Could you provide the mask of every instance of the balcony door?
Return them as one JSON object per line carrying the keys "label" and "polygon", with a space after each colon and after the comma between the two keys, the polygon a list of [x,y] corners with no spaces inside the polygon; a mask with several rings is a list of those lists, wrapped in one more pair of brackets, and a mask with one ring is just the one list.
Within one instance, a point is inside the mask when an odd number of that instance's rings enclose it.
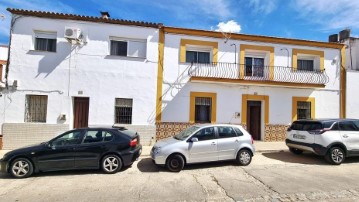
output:
{"label": "balcony door", "polygon": [[245,57],[245,76],[263,77],[264,73],[264,58],[254,57]]}

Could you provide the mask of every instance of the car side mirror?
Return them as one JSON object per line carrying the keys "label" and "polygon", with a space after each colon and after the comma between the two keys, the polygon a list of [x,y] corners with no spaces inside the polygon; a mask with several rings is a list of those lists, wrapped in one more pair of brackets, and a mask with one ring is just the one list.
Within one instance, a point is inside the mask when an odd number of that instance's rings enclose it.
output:
{"label": "car side mirror", "polygon": [[191,138],[191,142],[198,142],[199,141],[198,138],[194,137],[195,138]]}

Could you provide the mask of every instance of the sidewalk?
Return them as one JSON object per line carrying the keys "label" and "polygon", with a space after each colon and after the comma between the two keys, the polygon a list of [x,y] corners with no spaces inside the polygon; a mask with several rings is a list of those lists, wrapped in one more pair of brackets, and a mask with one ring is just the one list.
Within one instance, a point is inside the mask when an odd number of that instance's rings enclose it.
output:
{"label": "sidewalk", "polygon": [[[255,141],[254,144],[256,151],[261,153],[264,152],[268,152],[281,151],[288,150],[288,147],[286,146],[284,141],[282,142],[271,142]],[[150,156],[150,152],[152,148],[152,146],[143,146],[142,152],[141,156]],[[4,154],[11,150],[0,150],[0,158],[2,158]]]}

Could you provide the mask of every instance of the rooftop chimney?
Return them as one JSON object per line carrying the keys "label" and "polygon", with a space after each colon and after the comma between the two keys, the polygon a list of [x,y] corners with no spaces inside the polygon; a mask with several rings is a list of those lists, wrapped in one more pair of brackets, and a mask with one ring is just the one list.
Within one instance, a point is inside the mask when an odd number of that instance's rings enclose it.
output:
{"label": "rooftop chimney", "polygon": [[101,18],[105,19],[109,19],[110,15],[108,12],[100,12],[101,14]]}

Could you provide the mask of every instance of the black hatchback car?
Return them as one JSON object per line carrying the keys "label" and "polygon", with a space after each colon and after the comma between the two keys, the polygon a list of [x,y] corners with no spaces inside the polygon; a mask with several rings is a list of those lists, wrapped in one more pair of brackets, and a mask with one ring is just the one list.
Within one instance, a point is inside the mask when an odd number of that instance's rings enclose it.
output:
{"label": "black hatchback car", "polygon": [[14,150],[6,153],[0,161],[0,171],[9,173],[16,178],[24,178],[29,176],[35,172],[64,170],[81,169],[101,169],[106,173],[116,173],[124,166],[129,166],[139,157],[142,151],[142,147],[140,143],[140,138],[137,133],[123,128],[84,128],[82,129],[77,129],[66,132],[47,142]]}

